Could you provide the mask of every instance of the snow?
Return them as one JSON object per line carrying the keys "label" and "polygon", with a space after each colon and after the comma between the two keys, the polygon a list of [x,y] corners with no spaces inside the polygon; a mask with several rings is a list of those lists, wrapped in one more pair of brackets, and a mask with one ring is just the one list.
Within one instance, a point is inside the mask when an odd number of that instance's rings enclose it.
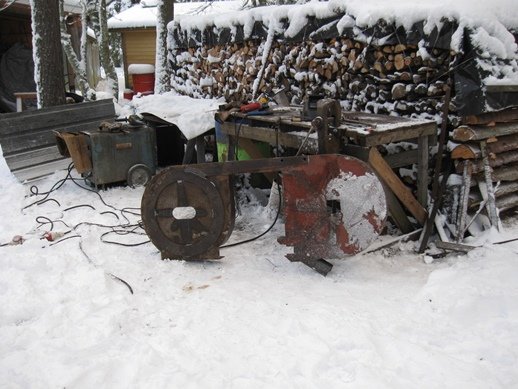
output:
{"label": "snow", "polygon": [[150,64],[130,64],[128,67],[128,73],[131,74],[145,74],[154,73],[155,69],[154,65]]}
{"label": "snow", "polygon": [[119,117],[127,117],[133,114],[146,113],[150,113],[167,121],[176,125],[187,139],[191,139],[214,128],[214,115],[218,108],[224,101],[213,99],[195,99],[185,96],[180,96],[173,92],[169,92],[159,95],[152,95],[136,97],[118,110]]}
{"label": "snow", "polygon": [[[457,0],[453,2],[449,0],[400,0],[396,1],[374,0],[331,0],[327,2],[312,1],[305,4],[259,7],[246,10],[227,12],[223,9],[217,13],[201,16],[180,15],[169,25],[169,29],[177,27],[189,33],[212,26],[219,29],[229,28],[234,32],[237,25],[243,25],[245,39],[251,36],[253,26],[258,21],[268,28],[272,27],[279,35],[284,34],[285,38],[294,37],[306,26],[310,17],[314,16],[322,19],[343,14],[337,25],[338,31],[343,32],[345,28],[358,27],[356,31],[360,39],[362,29],[375,25],[381,20],[403,27],[408,30],[416,23],[424,21],[424,34],[430,34],[434,28],[441,28],[446,20],[456,20],[459,26],[451,43],[451,49],[460,51],[464,29],[469,28],[475,32],[472,36],[476,47],[500,58],[516,58],[517,46],[509,30],[518,28],[518,7],[515,0],[497,0],[489,2],[481,0]],[[287,21],[288,27],[284,30],[283,21]]]}
{"label": "snow", "polygon": [[[21,185],[10,173],[0,150],[0,243],[8,243],[16,234],[24,236],[24,244],[0,246],[0,380],[5,388],[40,388],[59,387],[82,388],[347,388],[505,388],[516,387],[518,373],[518,241],[500,245],[490,243],[518,237],[518,219],[511,219],[503,232],[487,231],[469,243],[483,245],[466,255],[450,254],[442,259],[416,254],[413,241],[334,262],[334,268],[325,278],[300,263],[292,263],[283,256],[292,250],[276,242],[284,231],[280,220],[268,235],[245,245],[222,249],[223,260],[209,262],[161,261],[159,252],[149,243],[131,247],[105,243],[112,240],[127,244],[146,243],[147,236],[127,233],[137,222],[143,188],[113,187],[98,194],[83,189],[69,180],[49,195],[49,202],[29,206],[44,196],[30,196],[30,185]],[[216,100],[198,100],[169,93],[135,98],[119,110],[122,116],[147,111],[178,125],[188,140],[214,126],[213,114],[221,102]],[[376,6],[390,10],[401,23],[409,23],[403,10],[420,17],[422,3],[442,5],[444,13],[462,9],[466,24],[484,7],[462,0],[452,4],[443,0],[430,1],[331,1],[330,6],[345,7],[360,20],[375,18]],[[231,242],[238,242],[257,235],[271,225],[275,212],[253,200],[242,204]],[[501,24],[516,22],[515,2],[499,0],[488,3],[486,23],[492,23],[497,13]],[[62,171],[35,184],[43,194],[67,175]],[[53,226],[53,231],[66,233],[61,241],[51,242],[39,238]],[[366,183],[358,181],[350,196],[357,196]],[[311,3],[307,7],[325,14],[327,8]],[[494,49],[508,54],[510,43],[505,44]],[[192,208],[178,211],[186,218],[192,217]],[[115,276],[130,284],[132,292]],[[508,6],[507,15],[502,15],[503,4]],[[437,21],[430,12],[430,23]]]}
{"label": "snow", "polygon": [[[396,247],[339,261],[326,278],[301,264],[289,262],[284,256],[290,249],[275,242],[282,233],[282,223],[262,238],[251,243],[222,250],[223,260],[212,262],[162,261],[156,249],[149,243],[132,248],[101,243],[101,235],[110,229],[84,224],[68,235],[81,235],[56,243],[38,239],[50,225],[38,226],[37,215],[54,220],[54,230],[63,232],[84,221],[113,225],[126,223],[121,211],[122,207],[139,207],[142,190],[119,187],[100,192],[105,202],[117,209],[104,205],[96,194],[86,191],[69,181],[51,195],[54,201],[20,210],[37,199],[20,195],[30,188],[15,182],[0,158],[2,217],[0,242],[9,241],[14,234],[24,234],[24,245],[0,247],[0,335],[0,380],[5,388],[156,388],[165,387],[194,388],[339,388],[350,387],[489,388],[512,388],[518,380],[518,242],[501,245],[486,244],[467,255],[454,255],[426,264],[427,257],[413,254],[413,243],[403,243]],[[242,204],[232,242],[258,235],[271,223],[272,216],[256,203]],[[146,241],[146,236],[113,234],[109,239],[131,244]],[[61,172],[36,184],[43,193],[66,173]],[[508,236],[518,236],[517,223],[508,226]],[[110,275],[115,275],[130,284],[134,293]],[[125,213],[131,224],[139,220],[137,215]],[[94,206],[68,209],[81,204]]]}
{"label": "snow", "polygon": [[[108,25],[109,29],[142,28],[155,28],[157,21],[157,9],[156,7],[157,1],[147,1],[142,4],[138,4],[114,16],[108,20]],[[203,15],[236,10],[242,8],[242,1],[214,1],[212,2],[202,2],[174,3],[174,11],[175,19],[182,15],[196,15],[197,18]]]}

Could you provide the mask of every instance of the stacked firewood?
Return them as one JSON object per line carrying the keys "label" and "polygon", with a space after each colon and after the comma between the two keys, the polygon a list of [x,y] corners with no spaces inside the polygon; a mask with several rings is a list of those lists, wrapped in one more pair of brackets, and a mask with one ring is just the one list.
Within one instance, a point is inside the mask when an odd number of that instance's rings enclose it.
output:
{"label": "stacked firewood", "polygon": [[518,108],[514,108],[495,113],[489,113],[478,116],[464,118],[464,124],[456,128],[452,134],[452,140],[457,143],[452,145],[451,156],[455,162],[457,173],[463,176],[459,201],[459,206],[456,212],[457,223],[460,230],[467,224],[467,214],[477,214],[481,212],[489,217],[491,225],[498,226],[498,214],[518,207]]}
{"label": "stacked firewood", "polygon": [[[377,46],[345,38],[335,38],[326,41],[278,42],[269,45],[264,42],[250,41],[221,46],[178,49],[170,54],[175,59],[172,85],[177,91],[196,97],[224,97],[228,100],[249,100],[263,93],[269,93],[280,86],[284,86],[292,103],[300,104],[307,94],[322,94],[345,102],[347,109],[385,114],[396,113],[405,116],[416,116],[432,119],[440,111],[445,89],[445,81],[456,54],[444,49],[430,49],[404,44]],[[452,103],[449,111],[454,115],[456,110]]]}

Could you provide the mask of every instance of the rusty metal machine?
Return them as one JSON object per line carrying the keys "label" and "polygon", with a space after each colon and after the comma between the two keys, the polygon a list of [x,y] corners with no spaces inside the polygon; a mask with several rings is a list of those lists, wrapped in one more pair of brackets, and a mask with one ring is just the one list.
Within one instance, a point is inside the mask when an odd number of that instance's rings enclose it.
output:
{"label": "rusty metal machine", "polygon": [[293,247],[293,253],[287,255],[288,260],[302,262],[324,275],[331,270],[332,264],[326,260],[355,254],[366,248],[382,230],[387,212],[384,189],[380,181],[367,164],[355,158],[339,154],[333,145],[334,129],[339,120],[339,106],[333,103],[319,104],[318,114],[312,121],[312,125],[319,135],[319,148],[330,153],[304,156],[295,156],[174,166],[167,168],[152,178],[145,190],[142,200],[142,218],[145,229],[151,240],[160,251],[163,258],[193,260],[220,258],[219,248],[230,236],[234,227],[235,207],[231,176],[243,173],[262,173],[279,172],[282,179],[285,235],[277,240],[282,244]]}

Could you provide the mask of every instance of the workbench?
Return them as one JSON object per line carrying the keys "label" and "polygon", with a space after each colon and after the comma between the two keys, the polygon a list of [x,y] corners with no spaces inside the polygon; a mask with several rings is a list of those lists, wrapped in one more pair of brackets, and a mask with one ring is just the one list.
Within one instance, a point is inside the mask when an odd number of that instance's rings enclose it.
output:
{"label": "workbench", "polygon": [[[422,226],[426,218],[427,196],[429,179],[428,174],[429,148],[435,141],[437,133],[436,121],[419,120],[383,115],[355,112],[342,112],[340,120],[329,125],[329,132],[338,137],[340,144],[340,153],[353,156],[368,162],[385,184],[391,190],[386,190],[390,211],[398,226],[404,232],[412,231],[412,227],[408,221],[401,206],[395,199],[394,194]],[[264,112],[260,111],[249,113],[234,112],[229,120],[221,124],[218,129],[219,135],[218,143],[222,140],[228,144],[228,150],[232,150],[237,142],[241,148],[245,146],[244,140],[254,140],[285,148],[292,148],[303,154],[320,154],[322,150],[318,135],[311,120],[303,117],[302,107],[282,107],[281,109]],[[417,200],[409,189],[391,169],[417,164]],[[387,145],[398,142],[411,142],[417,144],[417,148],[382,157],[377,150],[377,146]]]}

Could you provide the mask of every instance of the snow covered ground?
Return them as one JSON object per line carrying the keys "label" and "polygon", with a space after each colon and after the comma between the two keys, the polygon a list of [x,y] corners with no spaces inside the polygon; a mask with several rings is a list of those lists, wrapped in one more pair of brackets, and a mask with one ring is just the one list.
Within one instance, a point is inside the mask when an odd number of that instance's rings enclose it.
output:
{"label": "snow covered ground", "polygon": [[[98,195],[80,188],[69,180],[49,197],[47,202],[21,209],[44,196],[26,197],[30,188],[17,183],[0,157],[0,242],[8,242],[16,234],[26,237],[22,245],[0,247],[0,380],[2,388],[415,388],[518,388],[518,242],[501,245],[486,244],[467,255],[452,255],[429,264],[413,252],[413,242],[336,262],[332,272],[325,278],[305,266],[283,258],[289,250],[275,241],[284,232],[281,222],[265,237],[251,243],[221,250],[225,258],[217,262],[162,261],[156,249],[149,243],[131,248],[101,242],[101,235],[110,230],[84,222],[108,225],[135,224],[140,218],[125,207],[139,207],[142,190],[118,187],[102,192],[103,203]],[[273,213],[253,202],[243,207],[231,241],[238,241],[259,234],[271,223]],[[68,239],[55,244],[39,238],[51,226],[41,216],[54,221],[54,231],[69,232]],[[102,239],[130,243],[147,241],[146,235],[107,235]],[[51,188],[67,172],[59,172],[37,184],[41,193]],[[518,223],[511,221],[502,235],[491,234],[492,240],[518,236]],[[127,286],[110,275],[124,279],[133,289],[132,295]]]}

